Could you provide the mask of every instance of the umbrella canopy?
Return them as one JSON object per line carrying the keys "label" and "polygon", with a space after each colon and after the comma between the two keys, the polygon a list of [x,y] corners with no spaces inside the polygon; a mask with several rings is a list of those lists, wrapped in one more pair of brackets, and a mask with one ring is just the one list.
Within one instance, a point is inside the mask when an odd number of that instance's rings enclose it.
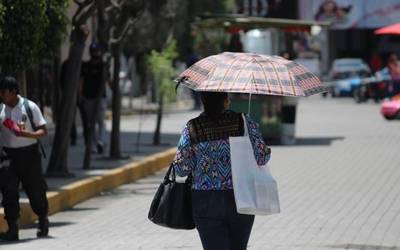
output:
{"label": "umbrella canopy", "polygon": [[319,78],[313,74],[305,67],[297,63],[278,56],[271,56],[252,53],[239,53],[225,52],[220,54],[207,57],[201,60],[182,72],[176,80],[182,84],[196,91],[227,92],[271,95],[290,96],[307,96],[323,92],[325,92],[325,88],[321,85]]}
{"label": "umbrella canopy", "polygon": [[374,31],[374,34],[379,35],[386,35],[384,34],[393,35],[400,35],[400,23],[395,23],[397,24],[394,24],[378,29]]}

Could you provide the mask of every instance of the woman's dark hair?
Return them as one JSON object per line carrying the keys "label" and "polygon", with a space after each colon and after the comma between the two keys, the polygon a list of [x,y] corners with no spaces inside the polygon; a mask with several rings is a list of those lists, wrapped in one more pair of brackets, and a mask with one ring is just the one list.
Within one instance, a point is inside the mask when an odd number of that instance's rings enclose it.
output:
{"label": "woman's dark hair", "polygon": [[0,90],[4,90],[15,91],[17,95],[18,93],[19,95],[19,86],[17,81],[14,77],[10,76],[7,76],[2,79],[1,78],[0,85]]}
{"label": "woman's dark hair", "polygon": [[226,92],[201,92],[201,100],[203,104],[206,115],[211,116],[215,116],[221,114],[224,110],[224,102],[228,95]]}

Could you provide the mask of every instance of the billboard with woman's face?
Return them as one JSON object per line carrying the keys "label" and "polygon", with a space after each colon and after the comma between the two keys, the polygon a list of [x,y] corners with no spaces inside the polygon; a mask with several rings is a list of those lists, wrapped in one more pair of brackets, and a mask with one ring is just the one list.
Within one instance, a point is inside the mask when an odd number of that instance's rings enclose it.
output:
{"label": "billboard with woman's face", "polygon": [[386,0],[382,1],[374,0],[300,0],[299,9],[301,19],[308,20],[327,21],[332,23],[332,27],[337,29],[358,28],[376,28],[388,25],[400,21],[400,0]]}

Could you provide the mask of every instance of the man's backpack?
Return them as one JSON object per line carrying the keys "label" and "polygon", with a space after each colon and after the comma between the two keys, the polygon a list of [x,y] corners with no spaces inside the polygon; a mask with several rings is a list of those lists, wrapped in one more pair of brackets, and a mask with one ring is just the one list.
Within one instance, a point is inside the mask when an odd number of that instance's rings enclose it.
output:
{"label": "man's backpack", "polygon": [[[37,129],[37,128],[33,120],[33,114],[28,101],[30,101],[26,98],[23,98],[23,104],[28,116],[28,118],[30,122],[32,128],[35,132]],[[37,139],[39,145],[42,153],[43,157],[46,158],[46,155],[44,147],[40,140],[41,139]]]}

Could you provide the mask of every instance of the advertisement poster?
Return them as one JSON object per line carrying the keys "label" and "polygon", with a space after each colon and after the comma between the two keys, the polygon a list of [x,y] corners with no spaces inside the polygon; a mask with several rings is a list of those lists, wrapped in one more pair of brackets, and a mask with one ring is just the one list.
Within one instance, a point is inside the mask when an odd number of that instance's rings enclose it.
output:
{"label": "advertisement poster", "polygon": [[400,20],[400,0],[387,0],[383,1],[373,0],[302,0],[299,7],[300,15],[300,19],[307,20],[326,21],[331,23],[333,28],[339,29],[360,28],[377,28],[392,24]]}

